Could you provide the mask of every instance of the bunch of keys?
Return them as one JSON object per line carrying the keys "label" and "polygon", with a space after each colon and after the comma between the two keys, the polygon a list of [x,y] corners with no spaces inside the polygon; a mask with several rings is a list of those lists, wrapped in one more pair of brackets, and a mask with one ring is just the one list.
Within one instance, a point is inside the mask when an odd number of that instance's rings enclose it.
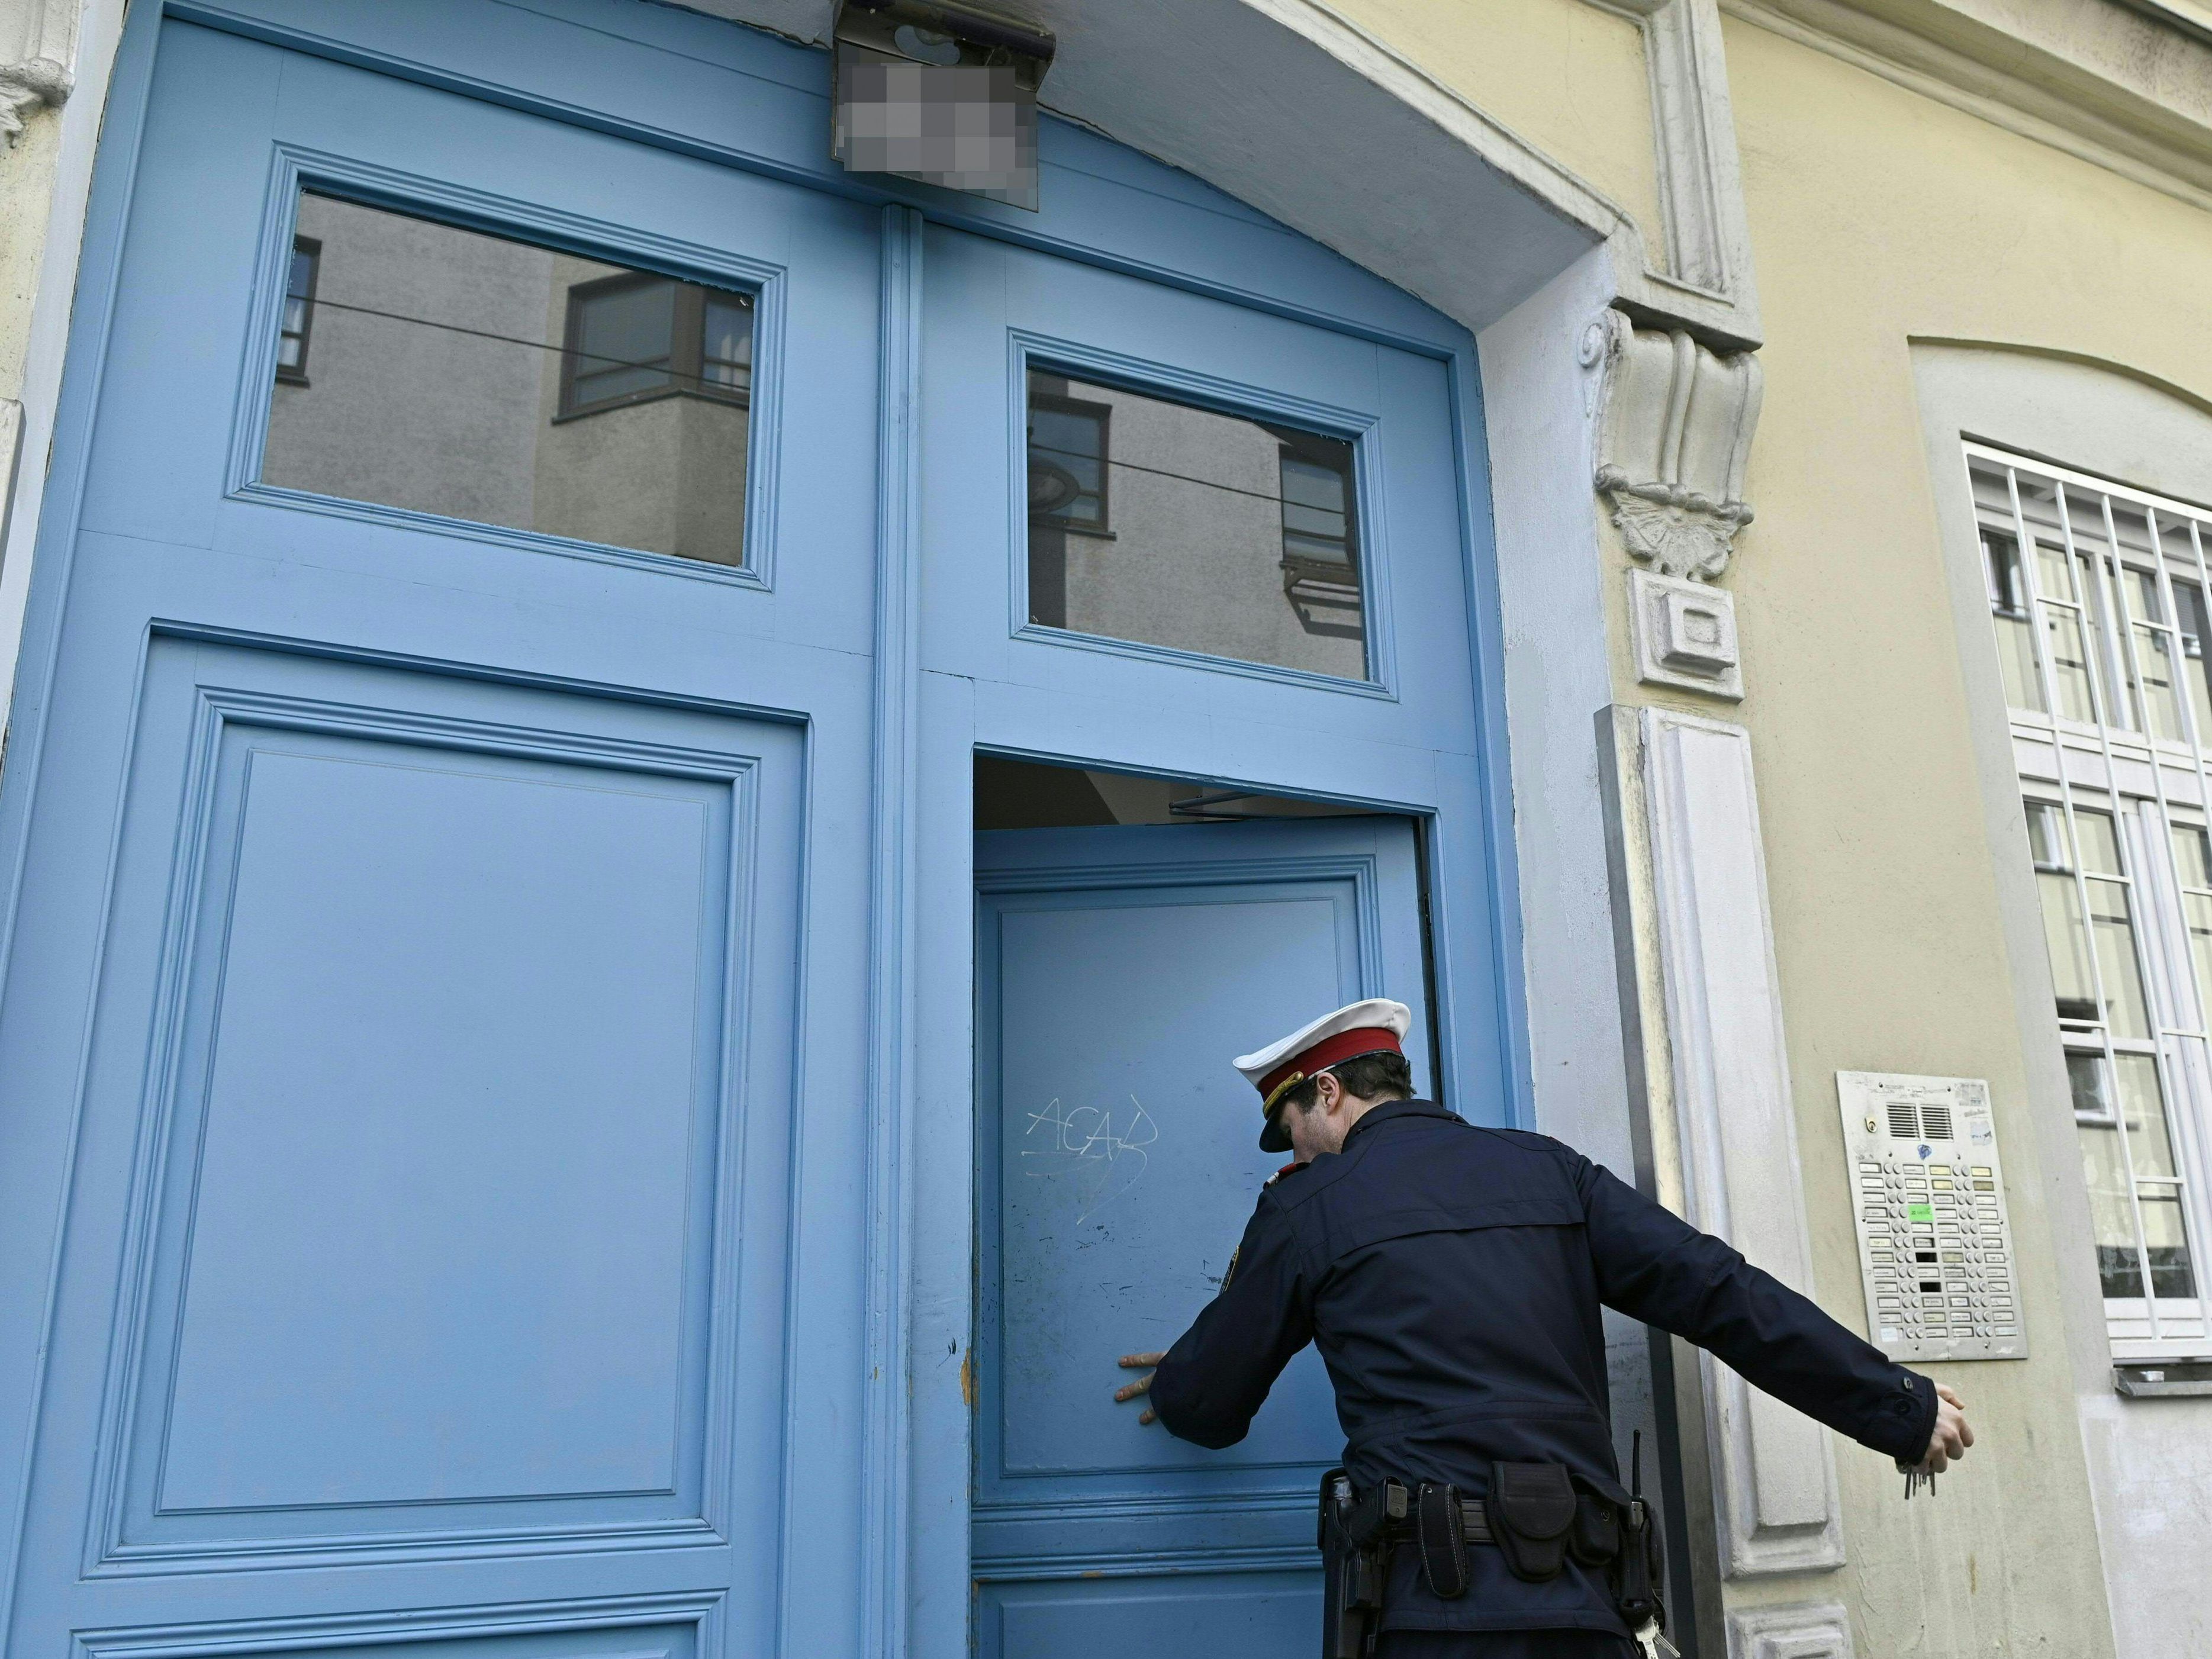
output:
{"label": "bunch of keys", "polygon": [[1907,1502],[1923,1486],[1932,1499],[1935,1491],[1936,1474],[1931,1470],[1924,1470],[1914,1465],[1908,1464],[1900,1459],[1896,1461],[1896,1467],[1905,1477],[1905,1496]]}

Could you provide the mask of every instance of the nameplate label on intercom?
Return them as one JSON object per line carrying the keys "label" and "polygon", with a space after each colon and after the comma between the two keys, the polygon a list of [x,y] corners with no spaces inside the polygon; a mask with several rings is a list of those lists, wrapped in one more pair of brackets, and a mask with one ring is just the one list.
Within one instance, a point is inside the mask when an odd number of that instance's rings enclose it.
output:
{"label": "nameplate label on intercom", "polygon": [[1980,1079],[1842,1072],[1837,1074],[1870,1334],[1893,1360],[2016,1358],[2027,1355],[2017,1271],[1988,1085]]}

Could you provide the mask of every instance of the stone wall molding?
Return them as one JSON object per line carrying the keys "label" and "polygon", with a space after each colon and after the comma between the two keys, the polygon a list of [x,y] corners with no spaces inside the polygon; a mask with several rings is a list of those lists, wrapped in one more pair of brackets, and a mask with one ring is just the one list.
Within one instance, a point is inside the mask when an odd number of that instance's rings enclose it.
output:
{"label": "stone wall molding", "polygon": [[1628,552],[1666,577],[1716,581],[1729,567],[1737,532],[1754,516],[1744,495],[1744,477],[1763,395],[1763,373],[1751,352],[1717,354],[1680,328],[1663,332],[1637,328],[1626,313],[1609,307],[1584,331],[1580,360],[1602,376],[1594,486],[1607,499]]}
{"label": "stone wall molding", "polygon": [[[1724,1238],[1783,1283],[1808,1296],[1813,1292],[1811,1252],[1792,1104],[1749,736],[1741,726],[1664,709],[1645,708],[1639,714],[1656,933],[1684,1217],[1696,1228]],[[1838,1479],[1829,1432],[1701,1351],[1698,1358],[1720,1567],[1730,1579],[1820,1571],[1844,1562]]]}
{"label": "stone wall molding", "polygon": [[[1650,282],[1683,287],[1725,302],[1735,313],[1735,343],[1756,344],[1761,330],[1717,0],[1589,0],[1589,3],[1635,22],[1641,32],[1650,90],[1654,159],[1660,193],[1666,264],[1664,270],[1646,273]],[[1625,290],[1620,297],[1633,307],[1638,296]]]}

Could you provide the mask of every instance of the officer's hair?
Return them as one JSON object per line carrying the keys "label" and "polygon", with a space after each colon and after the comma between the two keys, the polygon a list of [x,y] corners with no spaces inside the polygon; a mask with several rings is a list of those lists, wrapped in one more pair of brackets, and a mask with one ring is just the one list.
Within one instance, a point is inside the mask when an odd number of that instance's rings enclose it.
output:
{"label": "officer's hair", "polygon": [[[1356,1057],[1324,1069],[1334,1075],[1346,1092],[1362,1100],[1410,1099],[1414,1091],[1410,1066],[1402,1054],[1385,1051]],[[1317,1074],[1295,1085],[1283,1097],[1282,1109],[1306,1113],[1313,1109],[1318,1094]]]}

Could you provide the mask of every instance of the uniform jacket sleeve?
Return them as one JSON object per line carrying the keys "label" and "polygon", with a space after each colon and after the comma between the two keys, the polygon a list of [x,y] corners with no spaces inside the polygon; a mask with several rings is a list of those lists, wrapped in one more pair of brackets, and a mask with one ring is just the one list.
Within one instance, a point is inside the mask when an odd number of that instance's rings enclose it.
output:
{"label": "uniform jacket sleeve", "polygon": [[1600,1166],[1576,1158],[1601,1297],[1610,1306],[1708,1349],[1759,1388],[1876,1451],[1915,1462],[1925,1452],[1934,1426],[1938,1402],[1929,1379],[1900,1367],[1802,1296],[1753,1265],[1723,1241],[1699,1232]]}
{"label": "uniform jacket sleeve", "polygon": [[1226,1447],[1243,1439],[1278,1375],[1312,1336],[1310,1291],[1298,1273],[1294,1236],[1287,1217],[1271,1193],[1263,1192],[1222,1289],[1168,1352],[1157,1370],[1149,1397],[1163,1424],[1177,1437],[1213,1449]]}

